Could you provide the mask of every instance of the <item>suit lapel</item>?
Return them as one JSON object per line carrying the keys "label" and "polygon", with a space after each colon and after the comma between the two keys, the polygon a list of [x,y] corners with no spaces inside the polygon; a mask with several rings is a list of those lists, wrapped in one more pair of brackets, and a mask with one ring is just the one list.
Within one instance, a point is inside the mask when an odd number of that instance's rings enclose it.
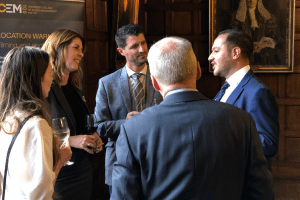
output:
{"label": "suit lapel", "polygon": [[66,113],[72,124],[72,125],[76,131],[76,121],[72,111],[64,94],[62,90],[54,80],[52,87],[54,94],[56,97],[58,101],[61,105],[61,106]]}
{"label": "suit lapel", "polygon": [[226,103],[233,105],[234,105],[234,104],[237,100],[241,93],[244,91],[244,87],[249,81],[253,76],[254,75],[252,70],[250,69],[246,74],[244,77],[235,89],[231,94],[227,100]]}
{"label": "suit lapel", "polygon": [[122,68],[119,81],[119,85],[122,95],[124,102],[129,113],[130,112],[132,111],[132,107],[131,102],[132,102],[129,88],[128,77],[126,69],[126,65]]}

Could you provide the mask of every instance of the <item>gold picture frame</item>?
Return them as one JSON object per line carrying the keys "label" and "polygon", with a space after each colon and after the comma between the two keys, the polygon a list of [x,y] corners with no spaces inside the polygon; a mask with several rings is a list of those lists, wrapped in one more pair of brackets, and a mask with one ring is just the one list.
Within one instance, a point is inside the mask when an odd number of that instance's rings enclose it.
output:
{"label": "gold picture frame", "polygon": [[[294,64],[294,38],[295,0],[257,0],[256,4],[250,4],[248,0],[209,0],[209,50],[210,54],[213,43],[219,32],[226,29],[235,28],[239,29],[251,36],[253,40],[254,51],[251,57],[250,65],[254,72],[263,73],[284,73],[293,72]],[[251,16],[250,12],[251,6],[254,11]],[[213,71],[210,64],[209,71]],[[274,6],[275,3],[279,6]]]}

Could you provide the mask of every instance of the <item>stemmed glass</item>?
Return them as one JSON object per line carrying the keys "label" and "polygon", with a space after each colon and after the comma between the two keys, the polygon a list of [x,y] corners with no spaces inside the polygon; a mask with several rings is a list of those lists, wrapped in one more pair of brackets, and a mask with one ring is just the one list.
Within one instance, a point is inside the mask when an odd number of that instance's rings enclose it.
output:
{"label": "stemmed glass", "polygon": [[[94,121],[95,115],[93,114],[90,114],[86,115],[86,124],[85,122],[87,130],[90,135],[93,135],[96,130],[96,128],[94,124],[95,119]],[[96,152],[100,150],[97,148],[91,148],[92,151],[96,153]],[[99,143],[98,139],[96,142],[96,145],[100,144]],[[88,148],[90,148],[89,146]]]}
{"label": "stemmed glass", "polygon": [[[54,135],[54,136],[58,137],[59,141],[59,146],[61,147],[63,145],[69,145],[68,140],[70,136],[70,131],[66,120],[65,117],[60,117],[62,118],[54,118],[52,121],[52,131]],[[66,165],[71,165],[75,163],[71,161],[67,161]]]}

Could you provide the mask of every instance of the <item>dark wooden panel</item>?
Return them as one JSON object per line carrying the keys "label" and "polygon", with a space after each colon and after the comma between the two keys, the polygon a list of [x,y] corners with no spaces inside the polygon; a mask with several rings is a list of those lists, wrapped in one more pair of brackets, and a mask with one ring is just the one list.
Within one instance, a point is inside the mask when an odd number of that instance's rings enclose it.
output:
{"label": "dark wooden panel", "polygon": [[286,138],[286,161],[289,162],[300,162],[300,138]]}
{"label": "dark wooden panel", "polygon": [[193,3],[193,0],[175,0],[172,2],[177,3]]}
{"label": "dark wooden panel", "polygon": [[173,12],[173,18],[172,23],[173,27],[173,31],[172,31],[174,35],[178,36],[183,35],[191,35],[192,33],[192,12],[190,11],[184,11],[180,12]]}
{"label": "dark wooden panel", "polygon": [[94,10],[95,5],[93,4],[96,3],[92,0],[87,0],[85,5],[86,7],[86,22],[85,24],[86,30],[94,30],[95,28]]}
{"label": "dark wooden panel", "polygon": [[[274,165],[272,165],[272,172],[274,176],[274,177],[279,178],[290,178],[291,180],[294,179],[300,178],[300,174],[299,165],[297,168],[296,165],[298,165],[298,162],[292,163],[283,162],[283,165],[276,165],[278,164],[274,162]],[[277,200],[277,197],[276,198]]]}
{"label": "dark wooden panel", "polygon": [[300,105],[298,106],[286,106],[286,123],[285,121],[286,126],[286,130],[293,131],[300,131],[300,125],[299,121],[300,117]]}
{"label": "dark wooden panel", "polygon": [[300,69],[299,65],[300,67],[300,40],[298,41],[294,41],[294,72],[296,68]]}
{"label": "dark wooden panel", "polygon": [[[209,34],[209,10],[207,9],[203,9],[201,12],[201,21],[199,25],[201,28],[201,32],[199,33],[204,34]],[[209,42],[208,39],[207,42]]]}
{"label": "dark wooden panel", "polygon": [[85,69],[86,69],[85,73],[85,77],[89,80],[90,80],[90,76],[98,75],[97,79],[101,77],[107,73],[109,69],[108,62],[108,42],[91,41],[87,41],[87,51],[85,54]]}
{"label": "dark wooden panel", "polygon": [[145,34],[151,36],[166,35],[165,30],[165,12],[146,12],[145,18],[146,18]]}
{"label": "dark wooden panel", "polygon": [[98,9],[96,9],[94,15],[95,13],[95,19],[97,19],[96,24],[98,25],[97,30],[102,31],[108,31],[107,26],[107,2],[105,1],[100,1],[96,0],[97,4],[96,4],[98,7]]}
{"label": "dark wooden panel", "polygon": [[[164,4],[165,2],[165,0],[144,0],[146,4]],[[142,1],[139,3],[144,3]]]}
{"label": "dark wooden panel", "polygon": [[290,74],[285,76],[287,76],[287,92],[286,97],[289,98],[295,98],[299,99],[300,97],[300,74]]}
{"label": "dark wooden panel", "polygon": [[278,92],[277,96],[278,94],[277,98],[285,98],[286,96],[286,75],[284,74],[279,74],[278,77]]}
{"label": "dark wooden panel", "polygon": [[196,54],[197,57],[199,62],[202,67],[206,66],[206,67],[208,71],[208,60],[209,54],[208,50],[209,48],[209,44],[206,42],[199,42],[198,45],[198,51],[197,49],[198,54]]}
{"label": "dark wooden panel", "polygon": [[281,135],[287,138],[300,138],[300,134],[299,131],[295,130],[297,131],[285,131],[287,130],[283,131],[282,130]]}
{"label": "dark wooden panel", "polygon": [[96,58],[99,53],[99,51],[97,51],[97,41],[88,41],[86,42],[87,50],[85,53],[85,63],[88,65],[85,65],[85,69],[86,77],[87,77],[94,74],[97,70],[99,63]]}
{"label": "dark wooden panel", "polygon": [[101,68],[99,69],[98,67],[98,70],[105,74],[106,73],[107,73],[109,69],[108,62],[108,43],[107,41],[105,42],[99,42],[99,55],[96,56],[100,59],[99,60]]}
{"label": "dark wooden panel", "polygon": [[300,180],[294,179],[296,180],[285,179],[281,179],[275,178],[274,181],[274,190],[276,198],[276,200],[297,200],[299,199],[300,189]]}
{"label": "dark wooden panel", "polygon": [[107,3],[106,1],[92,0],[88,0],[90,1],[86,1],[86,19],[87,17],[86,24],[86,29],[92,31],[96,31],[94,30],[101,31],[107,31]]}

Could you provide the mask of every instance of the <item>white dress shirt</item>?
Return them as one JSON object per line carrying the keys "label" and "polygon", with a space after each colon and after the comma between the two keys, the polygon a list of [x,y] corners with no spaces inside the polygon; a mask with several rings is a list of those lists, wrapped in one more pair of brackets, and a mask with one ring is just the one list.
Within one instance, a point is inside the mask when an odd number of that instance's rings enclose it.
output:
{"label": "white dress shirt", "polygon": [[242,79],[243,79],[246,74],[250,69],[250,67],[251,66],[247,65],[236,72],[227,79],[226,80],[229,84],[230,86],[228,87],[220,101],[221,102],[226,102],[229,97],[234,90],[238,85]]}

